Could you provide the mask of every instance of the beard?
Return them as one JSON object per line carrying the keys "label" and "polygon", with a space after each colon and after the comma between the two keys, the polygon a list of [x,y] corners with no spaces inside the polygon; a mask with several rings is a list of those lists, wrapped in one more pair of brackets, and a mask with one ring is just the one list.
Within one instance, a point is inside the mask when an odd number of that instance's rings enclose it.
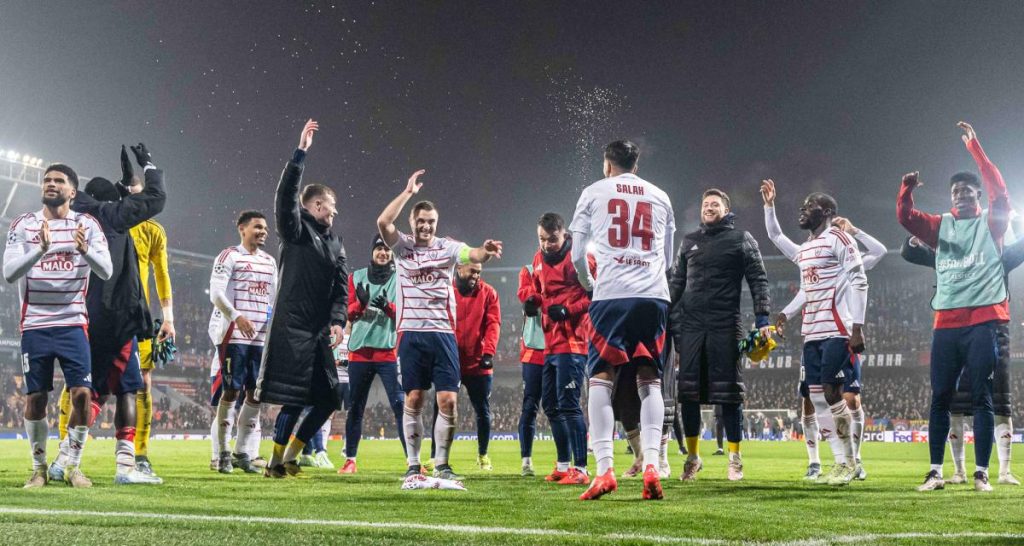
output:
{"label": "beard", "polygon": [[62,195],[58,194],[57,196],[53,197],[49,197],[43,196],[41,200],[44,205],[48,207],[58,207],[62,206],[67,203],[69,199]]}

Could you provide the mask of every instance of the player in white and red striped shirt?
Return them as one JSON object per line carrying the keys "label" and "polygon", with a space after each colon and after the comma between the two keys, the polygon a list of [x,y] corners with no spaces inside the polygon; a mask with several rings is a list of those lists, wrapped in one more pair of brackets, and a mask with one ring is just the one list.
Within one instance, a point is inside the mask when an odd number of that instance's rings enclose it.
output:
{"label": "player in white and red striped shirt", "polygon": [[[268,228],[265,216],[257,211],[246,211],[241,214],[236,222],[241,241],[239,245],[224,249],[215,261],[210,281],[210,299],[214,306],[209,327],[211,338],[218,349],[219,369],[223,390],[217,409],[215,436],[219,455],[218,470],[222,473],[231,473],[235,464],[248,473],[259,472],[251,465],[250,456],[246,449],[250,436],[258,425],[260,405],[254,395],[272,302],[277,288],[277,265],[275,259],[262,249],[267,237]],[[245,389],[245,398],[238,415],[238,426],[233,463],[228,444],[229,429],[234,420],[234,411],[239,391]]]}
{"label": "player in white and red striped shirt", "polygon": [[59,360],[65,381],[71,393],[73,408],[69,419],[70,463],[64,479],[74,487],[90,487],[91,483],[78,468],[88,431],[91,378],[91,359],[87,336],[88,316],[85,299],[90,271],[102,279],[108,279],[113,271],[106,239],[99,224],[93,217],[71,211],[70,202],[77,195],[78,177],[67,165],[56,164],[47,168],[42,183],[42,211],[21,215],[10,224],[4,256],[3,273],[8,283],[19,282],[21,303],[22,361],[26,395],[24,421],[33,456],[33,475],[25,484],[26,488],[41,487],[47,483],[46,443],[48,434],[46,408],[49,391],[53,389],[53,362]]}
{"label": "player in white and red striped shirt", "polygon": [[[858,356],[864,349],[863,327],[867,300],[867,281],[860,252],[854,239],[832,223],[838,214],[836,200],[827,194],[811,193],[800,208],[799,225],[810,232],[808,239],[798,247],[782,234],[774,218],[775,186],[773,180],[764,180],[761,190],[765,202],[766,222],[771,240],[791,260],[799,266],[801,274],[801,290],[806,296],[801,332],[804,337],[801,392],[813,404],[822,438],[829,440],[836,463],[831,472],[817,476],[817,484],[846,485],[858,474],[852,431],[853,414],[843,397],[843,385],[854,372]],[[780,333],[785,323],[785,315],[781,314],[776,325]],[[812,478],[813,469],[809,468],[807,477]]]}
{"label": "player in white and red striped shirt", "polygon": [[423,432],[421,413],[424,402],[423,392],[433,386],[436,392],[439,414],[434,427],[434,440],[437,444],[434,475],[446,479],[458,479],[447,461],[455,426],[454,419],[457,396],[460,386],[459,356],[455,336],[456,307],[453,286],[454,267],[458,264],[485,263],[494,257],[500,258],[502,247],[501,241],[487,240],[480,247],[472,248],[461,242],[435,236],[439,215],[434,204],[428,201],[420,201],[413,206],[409,220],[414,236],[401,233],[393,223],[409,200],[423,185],[418,178],[426,172],[420,169],[409,178],[406,189],[384,209],[377,221],[381,236],[394,253],[399,286],[397,298],[398,357],[405,399],[403,426],[407,449],[408,477],[421,473],[420,449]]}

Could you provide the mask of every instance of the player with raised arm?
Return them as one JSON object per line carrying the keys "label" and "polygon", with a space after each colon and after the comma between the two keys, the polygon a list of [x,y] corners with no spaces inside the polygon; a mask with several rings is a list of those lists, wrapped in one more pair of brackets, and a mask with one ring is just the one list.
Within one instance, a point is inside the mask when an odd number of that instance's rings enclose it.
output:
{"label": "player with raised arm", "polygon": [[[861,384],[862,366],[858,357],[853,364],[853,372],[846,380],[843,387],[843,396],[847,403],[853,416],[851,433],[854,443],[856,474],[855,479],[866,480],[867,474],[862,463],[861,451],[864,429],[865,415],[861,401]],[[808,396],[805,387],[801,386],[802,410],[802,418],[809,461],[805,479],[815,480],[822,474],[818,449],[818,434],[819,426],[812,402]],[[857,227],[847,218],[837,216],[832,223],[866,247],[862,259],[865,271],[873,269],[885,255],[888,249],[881,242]],[[765,201],[765,220],[770,238],[780,249],[785,248],[792,252],[798,246],[782,234],[774,209],[775,190],[773,181],[765,180],[762,184],[762,196]],[[806,301],[806,295],[801,289],[779,314],[776,320],[777,331],[784,337],[785,324],[801,312]]]}
{"label": "player with raised arm", "polygon": [[[283,171],[276,190],[275,226],[281,241],[279,279],[255,392],[255,401],[282,405],[275,424],[273,452],[264,475],[271,478],[282,478],[302,472],[296,460],[306,444],[342,402],[338,388],[338,376],[332,349],[343,343],[348,289],[345,248],[341,236],[334,233],[332,227],[337,213],[335,192],[328,187],[318,184],[307,185],[300,190],[305,161],[319,124],[310,118],[302,128],[299,144]],[[303,409],[312,408],[300,419]]]}
{"label": "player with raised arm", "polygon": [[[671,202],[664,191],[636,175],[640,149],[630,141],[616,141],[605,147],[603,171],[605,178],[588,186],[581,194],[570,227],[574,241],[572,259],[584,288],[594,290],[589,312],[593,329],[587,364],[590,380],[588,411],[592,443],[597,465],[597,475],[580,500],[593,500],[618,489],[613,467],[614,414],[612,405],[614,380],[623,366],[635,367],[637,389],[641,400],[640,428],[644,465],[642,499],[663,499],[658,470],[659,455],[665,411],[661,382],[669,298],[667,271],[672,262],[675,225]],[[596,261],[596,280],[591,278],[587,252],[592,252]],[[617,388],[635,388],[620,382]]]}
{"label": "player with raised arm", "polygon": [[459,356],[455,335],[456,309],[453,278],[455,265],[473,263],[482,264],[501,255],[502,242],[488,239],[479,247],[473,248],[452,239],[436,237],[439,215],[435,205],[428,201],[420,201],[413,206],[408,220],[413,236],[400,232],[394,223],[409,200],[420,191],[423,183],[418,180],[426,171],[420,170],[412,174],[404,191],[391,201],[379,216],[377,223],[382,239],[394,251],[398,278],[397,316],[398,354],[403,389],[406,394],[403,423],[408,465],[407,478],[417,475],[421,472],[420,449],[424,434],[421,414],[424,403],[424,392],[434,386],[439,412],[432,436],[437,444],[434,475],[444,479],[459,479],[449,464],[448,456],[454,434],[457,395],[460,387]]}
{"label": "player with raised arm", "polygon": [[89,276],[92,271],[101,279],[109,279],[113,268],[106,239],[98,222],[91,216],[71,211],[70,206],[78,191],[78,177],[70,167],[62,164],[48,166],[42,180],[42,210],[21,215],[11,222],[4,253],[3,274],[8,283],[18,282],[21,305],[20,319],[22,364],[26,397],[23,416],[26,435],[31,447],[33,474],[25,483],[25,488],[43,487],[48,481],[46,450],[48,427],[46,412],[48,394],[53,388],[54,361],[59,362],[70,393],[72,408],[69,416],[68,461],[62,472],[64,480],[73,487],[88,487],[92,485],[79,468],[91,418],[91,356],[87,332],[89,316],[85,301]]}
{"label": "player with raised arm", "polygon": [[[800,209],[799,226],[810,232],[808,239],[798,246],[782,233],[774,214],[775,184],[771,179],[762,181],[761,191],[765,204],[766,227],[772,241],[786,257],[798,265],[801,272],[801,290],[807,295],[801,331],[804,338],[800,392],[814,407],[821,437],[830,441],[836,465],[827,473],[820,473],[820,467],[810,466],[804,479],[814,479],[817,484],[846,485],[858,474],[852,431],[853,415],[843,396],[844,385],[853,377],[858,354],[864,351],[863,325],[867,301],[867,282],[863,269],[862,257],[853,239],[833,223],[837,217],[838,205],[830,195],[816,192],[808,195]],[[785,315],[780,313],[776,323],[777,331],[784,331]],[[809,408],[805,402],[805,417]],[[806,434],[812,438],[813,431]]]}
{"label": "player with raised arm", "polygon": [[[221,252],[214,262],[209,285],[210,302],[214,305],[209,324],[209,333],[216,347],[223,391],[216,409],[216,435],[219,473],[231,473],[235,465],[247,473],[257,473],[246,450],[251,436],[258,426],[260,406],[254,395],[273,300],[276,292],[278,271],[275,259],[263,249],[268,232],[266,217],[259,211],[246,211],[241,213],[236,222],[241,242]],[[228,430],[235,421],[236,399],[244,389],[245,399],[237,416],[237,434],[233,456],[228,444]]]}
{"label": "player with raised arm", "polygon": [[[942,468],[950,422],[950,407],[962,371],[970,377],[975,441],[975,459],[974,486],[977,491],[992,491],[987,475],[994,434],[992,377],[998,354],[997,332],[999,325],[1009,321],[1008,292],[1000,256],[1009,220],[1010,204],[1006,186],[1001,174],[984,152],[972,127],[964,122],[959,122],[963,140],[981,172],[983,182],[970,172],[956,173],[950,180],[951,211],[941,215],[924,213],[914,207],[913,191],[920,185],[918,172],[907,173],[903,178],[897,199],[897,216],[900,223],[909,233],[936,250],[936,291],[931,303],[936,310],[930,364],[932,393],[929,420],[930,469],[918,491],[943,489]],[[988,197],[988,210],[981,208],[982,182]]]}

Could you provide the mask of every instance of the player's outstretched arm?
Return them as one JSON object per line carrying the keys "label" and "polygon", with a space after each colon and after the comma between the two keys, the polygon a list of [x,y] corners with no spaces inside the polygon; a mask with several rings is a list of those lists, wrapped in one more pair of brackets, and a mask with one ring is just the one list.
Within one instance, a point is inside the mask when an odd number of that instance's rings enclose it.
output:
{"label": "player's outstretched arm", "polygon": [[999,170],[986,155],[979,142],[975,131],[972,126],[961,120],[957,125],[964,132],[962,139],[977,165],[981,174],[984,189],[988,196],[990,230],[997,242],[1001,245],[1003,235],[1008,227],[1011,208],[1005,182]]}
{"label": "player's outstretched arm", "polygon": [[275,221],[278,234],[283,240],[290,242],[298,242],[302,235],[299,192],[306,154],[312,143],[313,137],[319,128],[315,120],[309,119],[305,124],[300,135],[300,142],[293,154],[292,160],[287,163],[283,171],[276,190],[275,209]]}
{"label": "player's outstretched arm", "polygon": [[404,207],[413,196],[418,193],[423,184],[418,178],[426,172],[423,168],[413,173],[408,180],[406,189],[393,199],[382,212],[377,220],[378,229],[384,241],[388,246],[393,248],[399,239],[399,235],[398,230],[394,223]]}
{"label": "player's outstretched arm", "polygon": [[921,212],[915,208],[912,192],[922,184],[919,179],[919,171],[914,171],[903,176],[897,199],[897,217],[900,224],[912,235],[916,237],[932,248],[937,246],[939,229],[941,221],[941,216]]}
{"label": "player's outstretched arm", "polygon": [[479,264],[483,264],[494,258],[500,259],[504,244],[500,241],[488,239],[479,247],[469,249],[468,256],[468,260],[473,263]]}
{"label": "player's outstretched arm", "polygon": [[884,257],[888,251],[887,247],[882,243],[862,230],[853,225],[851,221],[844,217],[836,217],[833,221],[833,225],[840,228],[846,233],[852,236],[866,247],[866,251],[862,255],[862,259],[865,271],[873,269]]}
{"label": "player's outstretched arm", "polygon": [[909,263],[934,269],[935,267],[935,253],[933,249],[923,244],[920,240],[915,237],[908,237],[901,246],[900,253],[902,258]]}
{"label": "player's outstretched arm", "polygon": [[783,233],[775,212],[774,204],[776,195],[775,182],[771,179],[766,179],[762,181],[760,190],[764,203],[764,209],[766,230],[770,239],[777,248],[790,260],[794,261],[798,258],[799,246],[786,236]]}

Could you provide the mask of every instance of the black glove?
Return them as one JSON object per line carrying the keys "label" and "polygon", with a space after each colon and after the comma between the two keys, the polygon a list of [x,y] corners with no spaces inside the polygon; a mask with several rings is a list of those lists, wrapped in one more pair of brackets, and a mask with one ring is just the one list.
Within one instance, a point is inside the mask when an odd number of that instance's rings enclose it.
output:
{"label": "black glove", "polygon": [[347,368],[349,365],[349,361],[348,359],[344,359],[340,361],[339,362],[339,366],[343,368]]}
{"label": "black glove", "polygon": [[372,306],[377,308],[383,311],[387,308],[390,302],[387,297],[386,292],[382,291],[372,302]]}
{"label": "black glove", "polygon": [[136,157],[137,162],[140,166],[144,167],[152,162],[152,157],[145,144],[140,142],[138,145],[129,147]]}
{"label": "black glove", "polygon": [[121,185],[126,188],[133,184],[134,170],[128,155],[126,147],[122,145],[120,158],[122,175],[120,182]]}
{"label": "black glove", "polygon": [[530,317],[534,317],[538,316],[540,305],[536,297],[530,296],[523,304],[523,309],[524,315]]}
{"label": "black glove", "polygon": [[493,369],[493,355],[483,355],[480,362],[480,368],[485,370],[489,370]]}
{"label": "black glove", "polygon": [[548,308],[548,315],[551,320],[558,322],[564,321],[569,319],[569,312],[567,308],[563,305],[553,305]]}
{"label": "black glove", "polygon": [[367,307],[369,303],[369,293],[367,287],[364,282],[355,287],[356,295],[357,299],[362,307]]}

